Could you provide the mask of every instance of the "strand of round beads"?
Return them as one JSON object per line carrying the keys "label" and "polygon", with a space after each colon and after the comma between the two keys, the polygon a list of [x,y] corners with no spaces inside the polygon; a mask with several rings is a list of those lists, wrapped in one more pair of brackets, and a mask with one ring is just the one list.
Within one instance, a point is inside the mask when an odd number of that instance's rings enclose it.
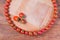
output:
{"label": "strand of round beads", "polygon": [[[5,13],[4,13],[10,25],[17,31],[24,34],[30,35],[34,35],[41,34],[47,30],[50,29],[51,25],[52,27],[52,23],[53,25],[57,17],[57,7],[56,0],[52,0],[52,1],[54,8],[54,15],[52,19],[49,24],[48,24],[46,28],[44,28],[41,30],[37,32],[34,31],[34,32],[23,31],[21,28],[16,27],[16,24],[15,26],[10,17],[10,16],[8,8],[9,9],[10,2],[13,0],[6,0],[6,3],[4,9],[5,9]],[[23,13],[20,13],[19,15],[21,19],[25,19],[25,17]],[[19,21],[20,20],[19,17],[15,16],[13,19],[16,21]],[[21,20],[23,23],[27,20],[25,20],[25,21]]]}

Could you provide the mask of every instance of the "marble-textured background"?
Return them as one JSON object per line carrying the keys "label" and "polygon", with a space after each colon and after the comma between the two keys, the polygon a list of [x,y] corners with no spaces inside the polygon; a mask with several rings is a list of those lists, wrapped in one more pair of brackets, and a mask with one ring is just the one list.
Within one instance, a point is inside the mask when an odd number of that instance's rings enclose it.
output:
{"label": "marble-textured background", "polygon": [[60,40],[60,0],[57,0],[58,10],[58,15],[57,13],[58,17],[55,23],[52,28],[43,34],[38,36],[30,36],[22,34],[20,34],[17,32],[12,28],[11,28],[7,22],[3,13],[4,13],[4,7],[3,9],[5,1],[6,0],[0,0],[0,40]]}

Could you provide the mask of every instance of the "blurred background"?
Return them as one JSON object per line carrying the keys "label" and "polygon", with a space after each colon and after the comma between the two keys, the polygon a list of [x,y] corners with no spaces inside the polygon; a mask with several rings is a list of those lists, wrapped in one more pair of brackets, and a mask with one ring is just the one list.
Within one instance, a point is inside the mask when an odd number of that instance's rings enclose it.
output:
{"label": "blurred background", "polygon": [[22,34],[21,34],[17,32],[12,28],[11,28],[7,22],[5,17],[4,14],[4,9],[5,1],[7,0],[0,0],[0,40],[60,40],[60,0],[55,0],[57,1],[58,9],[58,15],[57,13],[58,17],[55,23],[51,29],[41,35],[35,36],[30,36]]}

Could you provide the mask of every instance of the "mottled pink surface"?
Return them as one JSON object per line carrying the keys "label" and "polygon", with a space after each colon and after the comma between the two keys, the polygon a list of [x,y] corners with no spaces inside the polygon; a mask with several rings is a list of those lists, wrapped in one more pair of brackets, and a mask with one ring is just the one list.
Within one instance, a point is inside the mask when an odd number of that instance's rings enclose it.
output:
{"label": "mottled pink surface", "polygon": [[0,40],[60,40],[60,0],[57,0],[58,8],[58,17],[55,23],[50,30],[49,30],[43,34],[42,35],[34,36],[30,36],[22,34],[20,34],[14,30],[13,31],[13,27],[12,29],[6,21],[5,17],[3,13],[4,9],[3,8],[5,1],[6,0],[0,0]]}

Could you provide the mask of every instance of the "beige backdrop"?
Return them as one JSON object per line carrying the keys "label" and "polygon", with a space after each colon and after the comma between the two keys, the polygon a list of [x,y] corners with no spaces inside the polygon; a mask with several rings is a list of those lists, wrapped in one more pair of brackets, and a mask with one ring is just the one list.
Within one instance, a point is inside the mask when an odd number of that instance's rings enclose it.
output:
{"label": "beige backdrop", "polygon": [[38,36],[30,36],[22,34],[20,34],[14,30],[13,31],[13,27],[12,29],[6,21],[5,17],[3,13],[4,13],[4,7],[3,9],[5,1],[6,0],[0,0],[0,40],[60,40],[60,0],[57,0],[58,8],[58,17],[55,23],[52,28],[43,34]]}

